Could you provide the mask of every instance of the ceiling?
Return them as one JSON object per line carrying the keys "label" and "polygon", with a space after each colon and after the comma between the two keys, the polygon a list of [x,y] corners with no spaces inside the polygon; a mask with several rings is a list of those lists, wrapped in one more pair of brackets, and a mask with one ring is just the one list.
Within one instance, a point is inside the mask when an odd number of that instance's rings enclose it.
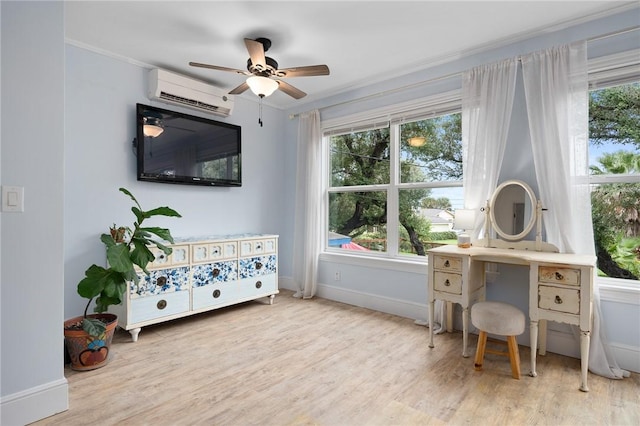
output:
{"label": "ceiling", "polygon": [[[287,78],[287,82],[306,92],[308,96],[298,101],[279,91],[264,100],[266,104],[283,109],[371,83],[406,74],[468,53],[503,44],[539,33],[623,10],[636,2],[594,1],[573,1],[339,1],[230,2],[212,1],[65,1],[65,33],[67,42],[151,68],[159,67],[202,80],[229,91],[245,81],[241,74],[192,67],[187,64],[192,61],[245,70],[248,56],[243,39],[265,37],[273,41],[267,55],[275,59],[281,68],[321,64],[329,65],[331,75],[324,76]],[[256,97],[249,90],[242,97]]]}

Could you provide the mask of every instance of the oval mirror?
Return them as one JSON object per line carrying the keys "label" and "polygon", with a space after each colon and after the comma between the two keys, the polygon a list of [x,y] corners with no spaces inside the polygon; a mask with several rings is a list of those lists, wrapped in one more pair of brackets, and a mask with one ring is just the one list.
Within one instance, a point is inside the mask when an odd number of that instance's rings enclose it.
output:
{"label": "oval mirror", "polygon": [[536,199],[532,189],[524,182],[516,180],[511,180],[504,182],[497,187],[490,202],[489,214],[492,225],[497,234],[505,240],[514,241],[523,239],[532,229],[536,222]]}

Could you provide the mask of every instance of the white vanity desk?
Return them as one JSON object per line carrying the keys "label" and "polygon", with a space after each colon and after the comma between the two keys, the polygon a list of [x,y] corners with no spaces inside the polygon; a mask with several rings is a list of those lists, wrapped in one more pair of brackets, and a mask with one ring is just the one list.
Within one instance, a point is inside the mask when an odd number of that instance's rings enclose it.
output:
{"label": "white vanity desk", "polygon": [[[463,326],[463,356],[467,357],[469,310],[474,302],[485,299],[485,262],[529,266],[529,306],[531,361],[531,376],[536,377],[536,347],[543,356],[546,351],[546,320],[576,325],[580,327],[581,381],[580,390],[588,392],[587,381],[589,348],[592,323],[593,281],[596,256],[570,254],[535,250],[528,247],[535,247],[533,240],[526,245],[527,249],[515,248],[501,248],[504,244],[487,239],[476,241],[472,247],[466,248],[450,245],[438,247],[428,251],[429,346],[433,348],[434,303],[436,299],[461,305]],[[450,323],[452,309],[448,309],[448,320]],[[523,232],[527,234],[532,227],[528,226]],[[530,223],[540,221],[534,217]],[[447,330],[451,329],[449,324]]]}

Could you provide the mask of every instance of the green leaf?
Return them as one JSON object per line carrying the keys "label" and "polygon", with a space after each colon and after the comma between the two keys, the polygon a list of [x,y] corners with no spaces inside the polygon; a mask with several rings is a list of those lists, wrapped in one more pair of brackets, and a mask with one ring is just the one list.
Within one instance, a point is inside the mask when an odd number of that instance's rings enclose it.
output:
{"label": "green leaf", "polygon": [[148,235],[149,234],[153,234],[165,241],[168,241],[172,243],[174,242],[173,237],[172,237],[169,229],[157,227],[144,227],[146,228],[141,228],[139,229]]}
{"label": "green leaf", "polygon": [[106,324],[99,320],[94,318],[84,318],[82,324],[83,330],[93,337],[98,337],[104,333],[106,329]]}
{"label": "green leaf", "polygon": [[91,299],[99,295],[105,286],[109,278],[110,272],[103,267],[93,264],[85,272],[85,278],[80,281],[77,288],[77,291],[80,296],[89,299]]}
{"label": "green leaf", "polygon": [[180,217],[182,217],[178,212],[168,207],[164,206],[165,207],[160,207],[144,212],[146,218],[148,218],[154,216]]}
{"label": "green leaf", "polygon": [[128,245],[122,243],[116,244],[107,247],[107,258],[110,267],[116,271],[121,272],[125,272],[129,270],[133,267],[132,261],[130,257],[130,249]]}
{"label": "green leaf", "polygon": [[146,266],[156,258],[146,245],[145,240],[133,239],[132,240],[134,247],[130,254],[130,259],[133,263],[137,265],[148,275],[148,271],[146,270]]}
{"label": "green leaf", "polygon": [[144,212],[139,208],[134,206],[134,207],[131,208],[132,211],[136,217],[138,223],[142,223],[145,218]]}
{"label": "green leaf", "polygon": [[[165,253],[165,255],[169,256],[172,252],[173,251],[171,247],[168,247],[157,241],[154,241],[155,245],[161,250]],[[172,240],[171,242],[173,242]]]}
{"label": "green leaf", "polygon": [[113,238],[110,234],[103,233],[100,238],[107,248],[112,246],[116,244],[115,240]]}

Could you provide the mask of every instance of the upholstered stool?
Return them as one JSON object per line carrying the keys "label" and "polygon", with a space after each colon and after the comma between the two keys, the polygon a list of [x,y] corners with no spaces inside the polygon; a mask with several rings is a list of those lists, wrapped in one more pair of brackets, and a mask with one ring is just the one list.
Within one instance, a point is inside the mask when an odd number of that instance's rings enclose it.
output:
{"label": "upholstered stool", "polygon": [[[485,352],[493,354],[508,356],[510,360],[513,378],[520,379],[520,360],[517,341],[515,336],[523,334],[525,326],[525,315],[520,309],[507,303],[490,301],[483,301],[473,305],[471,309],[471,319],[472,323],[479,331],[479,335],[474,366],[477,371],[482,370],[484,356]],[[488,334],[507,336],[507,340],[508,352],[499,351],[486,348],[487,338]]]}

